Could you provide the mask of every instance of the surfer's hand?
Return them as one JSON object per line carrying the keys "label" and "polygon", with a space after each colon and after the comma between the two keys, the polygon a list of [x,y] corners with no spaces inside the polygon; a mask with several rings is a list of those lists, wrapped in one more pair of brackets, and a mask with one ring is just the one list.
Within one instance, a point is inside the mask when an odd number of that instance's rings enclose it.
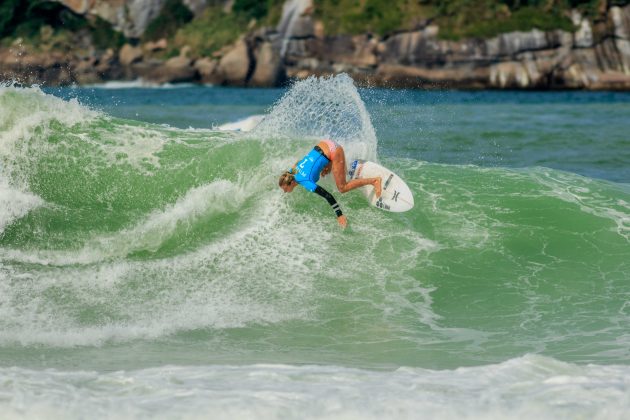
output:
{"label": "surfer's hand", "polygon": [[329,165],[325,166],[321,173],[320,177],[325,177],[327,175],[331,172],[332,165],[331,164],[327,164]]}
{"label": "surfer's hand", "polygon": [[340,226],[345,229],[347,226],[347,220],[345,215],[342,215],[338,217],[337,220]]}

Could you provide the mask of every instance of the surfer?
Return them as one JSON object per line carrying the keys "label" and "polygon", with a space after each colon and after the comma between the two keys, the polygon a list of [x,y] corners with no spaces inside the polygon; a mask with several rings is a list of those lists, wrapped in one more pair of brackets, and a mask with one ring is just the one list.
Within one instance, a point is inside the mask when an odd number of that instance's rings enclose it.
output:
{"label": "surfer", "polygon": [[341,145],[331,140],[322,140],[305,156],[291,168],[280,176],[279,181],[280,188],[287,193],[291,192],[299,184],[307,190],[315,193],[326,199],[335,212],[339,225],[345,228],[347,224],[347,220],[334,197],[328,191],[316,184],[320,176],[324,177],[332,171],[338,191],[342,193],[367,185],[373,185],[378,198],[381,194],[381,177],[361,179],[346,181],[346,172],[345,153]]}

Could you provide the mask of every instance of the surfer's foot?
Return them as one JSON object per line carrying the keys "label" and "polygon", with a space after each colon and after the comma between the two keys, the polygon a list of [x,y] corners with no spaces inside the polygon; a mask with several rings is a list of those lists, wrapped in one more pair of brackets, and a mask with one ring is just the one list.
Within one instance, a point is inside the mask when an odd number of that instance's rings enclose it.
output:
{"label": "surfer's foot", "polygon": [[376,178],[373,185],[374,185],[375,193],[377,198],[380,198],[382,191],[381,182],[382,182],[380,177],[379,177],[377,178]]}

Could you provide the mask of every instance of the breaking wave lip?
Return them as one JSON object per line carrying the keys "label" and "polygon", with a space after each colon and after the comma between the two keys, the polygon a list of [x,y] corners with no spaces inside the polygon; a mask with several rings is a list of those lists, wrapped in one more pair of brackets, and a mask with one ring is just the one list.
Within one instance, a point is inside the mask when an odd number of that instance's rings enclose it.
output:
{"label": "breaking wave lip", "polygon": [[442,370],[403,367],[392,371],[382,371],[334,366],[263,364],[246,365],[164,366],[138,370],[109,372],[87,371],[32,370],[21,368],[0,368],[0,390],[15,397],[1,400],[0,405],[4,413],[26,418],[38,418],[43,413],[54,413],[61,418],[115,418],[120,416],[132,418],[198,418],[200,412],[218,419],[241,418],[305,418],[310,419],[333,418],[418,418],[419,412],[423,418],[457,419],[527,419],[588,418],[597,419],[624,418],[630,407],[629,366],[577,365],[542,356],[529,354],[497,364]]}
{"label": "breaking wave lip", "polygon": [[[131,253],[142,250],[155,251],[184,223],[194,224],[198,218],[213,214],[231,212],[239,208],[249,195],[248,190],[226,180],[217,180],[203,186],[191,189],[182,197],[173,204],[167,206],[162,210],[155,211],[149,215],[142,221],[131,227],[120,231],[112,235],[96,237],[88,241],[80,250],[48,251],[24,251],[13,249],[0,249],[1,259],[44,265],[61,266],[77,264],[86,265],[109,259],[125,257]],[[0,190],[0,207],[2,204],[2,190]]]}
{"label": "breaking wave lip", "polygon": [[0,236],[7,226],[24,216],[34,209],[39,207],[45,205],[45,201],[38,196],[34,194],[26,192],[10,187],[6,181],[0,175]]}

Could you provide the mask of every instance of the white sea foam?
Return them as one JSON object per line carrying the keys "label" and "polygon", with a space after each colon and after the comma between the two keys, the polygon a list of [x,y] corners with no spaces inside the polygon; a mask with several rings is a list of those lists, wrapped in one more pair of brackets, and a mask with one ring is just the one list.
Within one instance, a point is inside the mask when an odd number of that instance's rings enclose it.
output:
{"label": "white sea foam", "polygon": [[114,81],[108,81],[104,83],[83,86],[86,88],[105,89],[115,90],[113,89],[136,89],[141,88],[168,89],[186,88],[196,86],[191,83],[165,83],[161,84],[148,81],[141,78],[136,80],[124,81],[126,80]]}
{"label": "white sea foam", "polygon": [[223,124],[218,126],[217,129],[221,131],[230,131],[249,132],[256,128],[263,120],[266,117],[263,115],[251,115],[251,116],[232,122]]}
{"label": "white sea foam", "polygon": [[[308,215],[304,223],[299,223],[300,216],[292,217],[293,222],[285,223],[289,209],[280,191],[258,202],[259,206],[241,215],[238,225],[207,245],[188,253],[180,253],[173,257],[137,261],[125,259],[84,266],[65,266],[29,271],[28,276],[18,281],[19,272],[6,266],[0,268],[0,284],[5,290],[0,296],[0,343],[7,345],[13,343],[24,345],[43,344],[51,346],[101,345],[108,341],[120,342],[136,339],[153,339],[177,332],[205,328],[233,328],[255,323],[275,323],[289,319],[302,319],[309,316],[314,278],[312,273],[320,263],[318,259],[320,244],[305,244],[301,238],[312,236],[314,230],[325,238],[326,234]],[[185,219],[206,210],[194,203],[202,193],[198,191],[177,204],[127,232],[128,240],[141,231],[145,234],[163,224],[167,230],[179,221],[181,213]],[[89,311],[105,311],[97,325],[86,325],[76,317],[77,307]],[[211,208],[218,204],[204,198]],[[55,297],[61,292],[65,298],[60,300]],[[231,195],[230,187],[223,192]],[[73,258],[69,254],[61,257]],[[308,245],[309,249],[299,249]]]}
{"label": "white sea foam", "polygon": [[[110,235],[100,235],[90,239],[78,250],[32,250],[24,251],[13,249],[0,248],[0,257],[5,260],[36,264],[61,266],[76,264],[89,264],[114,258],[124,257],[136,251],[155,251],[179,229],[194,226],[200,218],[220,214],[235,212],[251,192],[251,188],[243,188],[226,180],[217,180],[208,184],[192,189],[172,205],[167,205],[163,210],[156,210],[134,225]],[[2,192],[0,188],[0,206],[2,203]]]}
{"label": "white sea foam", "polygon": [[0,235],[7,226],[16,220],[24,216],[30,211],[44,204],[44,200],[32,193],[21,191],[10,186],[0,175]]}
{"label": "white sea foam", "polygon": [[[5,165],[5,175],[10,176],[13,182],[20,183],[25,190],[29,187],[23,179],[30,164],[37,164],[37,159],[54,154],[58,157],[59,161],[77,159],[67,151],[87,146],[95,150],[83,149],[78,153],[91,153],[93,160],[97,160],[100,155],[104,156],[108,165],[128,164],[137,169],[147,172],[160,167],[158,154],[172,137],[168,135],[171,128],[162,126],[151,127],[145,124],[106,123],[102,125],[91,125],[88,130],[77,130],[76,125],[93,123],[97,117],[108,121],[108,117],[81,104],[76,99],[64,100],[45,93],[37,87],[24,88],[0,84],[0,161]],[[60,138],[50,142],[52,133],[58,134]]]}
{"label": "white sea foam", "polygon": [[9,154],[15,151],[14,146],[19,142],[24,142],[31,138],[38,129],[40,134],[48,128],[48,124],[53,120],[70,127],[80,123],[88,122],[100,114],[82,105],[75,99],[65,101],[52,95],[46,94],[37,87],[22,88],[4,84],[0,84],[0,156]]}
{"label": "white sea foam", "polygon": [[45,370],[41,371],[18,368],[0,368],[0,410],[7,419],[55,418],[134,419],[148,418],[167,419],[334,419],[532,419],[549,420],[582,418],[595,419],[625,419],[630,411],[630,369],[626,366],[575,365],[539,356],[526,356],[498,364],[445,370],[430,370],[418,368],[402,368],[392,371],[378,371],[328,366],[258,365],[232,366],[165,366],[140,370],[110,372]]}

